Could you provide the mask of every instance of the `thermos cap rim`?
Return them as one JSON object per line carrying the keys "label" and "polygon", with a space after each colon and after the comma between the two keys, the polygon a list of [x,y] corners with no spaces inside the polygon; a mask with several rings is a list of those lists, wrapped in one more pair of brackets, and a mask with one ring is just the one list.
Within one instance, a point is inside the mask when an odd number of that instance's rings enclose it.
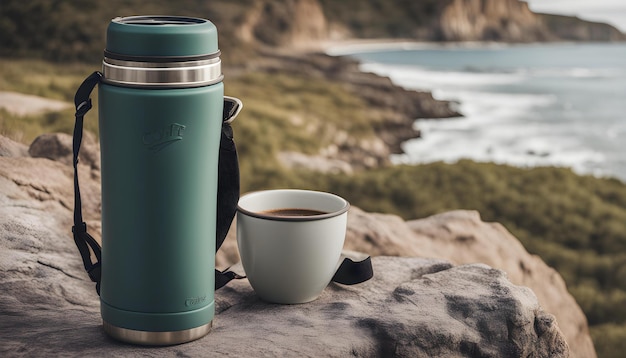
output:
{"label": "thermos cap rim", "polygon": [[208,20],[193,17],[177,16],[149,15],[144,15],[140,16],[117,17],[112,20],[112,22],[116,22],[124,24],[133,25],[187,25],[200,24],[208,22]]}
{"label": "thermos cap rim", "polygon": [[[141,56],[131,55],[116,53],[104,49],[104,58],[109,59],[124,61],[142,62],[151,63],[171,63],[195,61],[199,61],[215,59],[219,58],[221,54],[220,49],[213,53],[202,55],[178,56]],[[145,66],[139,66],[142,67],[147,67]]]}

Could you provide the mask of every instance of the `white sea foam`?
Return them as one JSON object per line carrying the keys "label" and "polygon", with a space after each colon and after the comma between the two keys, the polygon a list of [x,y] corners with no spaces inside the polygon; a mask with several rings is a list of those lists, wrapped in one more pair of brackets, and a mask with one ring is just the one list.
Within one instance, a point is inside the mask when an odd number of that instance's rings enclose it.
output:
{"label": "white sea foam", "polygon": [[480,161],[525,166],[549,165],[570,167],[582,173],[589,173],[587,162],[603,162],[605,159],[602,153],[585,147],[578,137],[569,135],[568,131],[563,131],[559,123],[554,124],[536,117],[537,109],[555,104],[556,98],[552,95],[516,94],[473,92],[465,92],[456,92],[452,95],[461,101],[460,109],[465,116],[460,118],[437,120],[419,120],[414,124],[422,133],[422,137],[405,143],[403,147],[406,154],[393,157],[393,161],[400,163],[426,163],[436,161],[454,162],[464,158]]}
{"label": "white sea foam", "polygon": [[418,42],[411,40],[354,40],[352,41],[340,41],[336,43],[328,43],[325,47],[325,52],[331,56],[340,56],[353,55],[365,53],[376,52],[405,50],[403,51],[426,50],[449,49],[496,49],[517,46],[500,42],[467,41],[459,42],[447,42],[443,43],[427,42]]}
{"label": "white sea foam", "polygon": [[[367,55],[360,70],[389,77],[394,83],[407,89],[432,91],[434,98],[458,102],[458,111],[465,117],[439,120],[417,120],[415,125],[422,133],[422,137],[403,143],[405,154],[393,156],[392,160],[397,163],[426,163],[436,161],[454,162],[463,158],[522,166],[548,165],[569,167],[580,173],[600,175],[616,175],[626,181],[626,85],[626,63],[615,58],[626,55],[626,46],[590,46],[582,48],[578,45],[550,47],[546,45],[522,51],[515,47],[502,47],[503,54],[496,48],[479,47],[477,51],[456,48],[446,53],[440,46],[433,52],[425,47],[408,54],[394,52],[386,63],[384,55]],[[571,51],[587,54],[579,59],[571,55]],[[604,51],[605,55],[596,55],[597,51]]]}
{"label": "white sea foam", "polygon": [[416,66],[404,65],[390,65],[374,63],[364,63],[359,68],[364,72],[371,72],[388,77],[396,84],[406,88],[420,90],[431,90],[444,87],[456,86],[460,87],[509,84],[519,82],[524,79],[524,74],[520,73],[484,73],[453,71],[436,71],[424,69]]}
{"label": "white sea foam", "polygon": [[482,131],[468,128],[465,124],[456,128],[436,129],[426,130],[423,138],[407,141],[404,145],[405,154],[392,156],[392,161],[396,163],[414,164],[441,161],[452,163],[462,159],[470,159],[482,162],[493,162],[501,164],[508,164],[522,167],[543,166],[560,166],[569,167],[580,173],[609,174],[599,168],[594,169],[597,164],[607,161],[604,154],[579,145],[573,141],[568,142],[567,138],[559,137],[527,137],[532,130],[524,132],[519,128],[493,128],[488,131]]}
{"label": "white sea foam", "polygon": [[545,78],[611,78],[622,77],[626,75],[625,69],[617,68],[589,68],[583,67],[565,68],[554,67],[550,68],[519,68],[515,70],[516,73],[527,76]]}
{"label": "white sea foam", "polygon": [[611,139],[624,138],[626,138],[626,123],[619,123],[621,124],[616,124],[606,129],[606,136]]}
{"label": "white sea foam", "polygon": [[375,52],[397,50],[416,50],[437,48],[438,46],[432,43],[408,41],[387,41],[383,42],[377,41],[354,41],[352,42],[344,42],[337,44],[331,44],[326,47],[325,52],[331,56],[343,56],[369,52]]}

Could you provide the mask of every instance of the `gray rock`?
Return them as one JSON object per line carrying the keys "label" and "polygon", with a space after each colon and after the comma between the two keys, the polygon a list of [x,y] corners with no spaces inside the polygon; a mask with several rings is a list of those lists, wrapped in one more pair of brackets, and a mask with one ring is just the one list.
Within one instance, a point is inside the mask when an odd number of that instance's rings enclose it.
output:
{"label": "gray rock", "polygon": [[[378,257],[373,259],[376,276],[371,281],[355,286],[329,285],[318,300],[304,305],[280,305],[265,303],[256,296],[246,280],[235,282],[215,293],[217,312],[212,332],[202,339],[183,345],[159,348],[136,347],[116,342],[103,333],[100,323],[97,297],[91,284],[82,272],[70,239],[48,234],[32,227],[25,233],[26,218],[9,225],[10,232],[19,233],[12,236],[3,231],[0,237],[3,255],[0,261],[0,312],[3,318],[0,328],[0,353],[4,356],[48,356],[62,354],[66,356],[194,356],[227,355],[237,357],[260,356],[298,356],[431,357],[435,356],[496,357],[568,357],[568,348],[553,316],[542,311],[532,291],[511,284],[503,272],[481,264],[453,267],[445,261],[414,258]],[[53,220],[43,220],[43,228],[54,226]],[[27,236],[31,238],[24,244],[19,244]]]}
{"label": "gray rock", "polygon": [[0,157],[17,157],[28,156],[28,147],[23,144],[14,141],[6,137],[0,135]]}
{"label": "gray rock", "polygon": [[[72,169],[65,164],[43,158],[0,157],[0,321],[0,356],[202,356],[386,356],[429,357],[435,356],[494,357],[568,357],[568,346],[553,316],[544,312],[531,289],[512,284],[503,272],[482,264],[454,266],[446,260],[382,256],[373,258],[375,278],[356,286],[329,285],[318,300],[304,305],[275,305],[259,300],[246,280],[235,281],[216,293],[216,316],[212,332],[206,337],[187,344],[160,348],[139,347],[116,342],[105,335],[101,326],[98,297],[84,270],[71,236]],[[81,172],[81,187],[85,203],[84,216],[89,219],[90,231],[97,237],[99,233],[99,182],[85,167]]]}
{"label": "gray rock", "polygon": [[[531,288],[536,295],[542,308],[555,316],[561,330],[571,350],[571,357],[590,358],[597,356],[590,336],[586,317],[568,290],[561,276],[538,257],[527,252],[518,240],[500,224],[483,222],[476,211],[453,211],[422,219],[406,222],[396,215],[365,212],[357,207],[352,207],[349,213],[348,226],[345,248],[353,251],[364,252],[376,256],[399,256],[436,258],[448,261],[455,265],[483,263],[506,272],[508,277],[512,283]],[[229,235],[217,256],[216,262],[220,268],[225,268],[239,260],[236,243],[235,231],[229,233]]]}
{"label": "gray rock", "polygon": [[[73,158],[73,149],[72,145],[73,139],[71,135],[63,133],[51,133],[38,136],[29,147],[28,151],[31,156],[51,159],[71,166]],[[91,132],[84,131],[79,156],[79,161],[83,164],[87,164],[92,169],[100,170],[100,154],[99,145],[95,137]]]}
{"label": "gray rock", "polygon": [[[253,355],[321,356],[412,357],[550,357],[568,357],[568,347],[558,329],[554,317],[541,310],[533,293],[529,289],[512,285],[503,272],[481,264],[453,267],[445,261],[415,258],[377,257],[373,260],[376,275],[374,279],[361,285],[349,287],[331,284],[317,301],[303,305],[285,306],[266,304],[258,299],[244,280],[218,292],[218,314],[216,320],[216,330],[205,340],[225,343],[229,348],[222,351],[236,356]],[[231,324],[240,327],[241,336],[223,338],[218,336]],[[263,332],[263,336],[272,342],[260,341],[256,332]],[[250,342],[255,350],[236,342]]]}
{"label": "gray rock", "polygon": [[368,213],[356,208],[351,208],[349,215],[348,231],[345,248],[376,255],[412,256],[445,259],[456,265],[475,263],[483,263],[506,272],[513,284],[530,287],[536,295],[543,309],[555,316],[571,349],[572,357],[589,358],[597,356],[590,336],[586,317],[568,290],[561,276],[538,257],[527,252],[521,243],[502,224],[482,222],[479,212],[461,210],[448,212],[422,219],[406,222],[396,215]]}

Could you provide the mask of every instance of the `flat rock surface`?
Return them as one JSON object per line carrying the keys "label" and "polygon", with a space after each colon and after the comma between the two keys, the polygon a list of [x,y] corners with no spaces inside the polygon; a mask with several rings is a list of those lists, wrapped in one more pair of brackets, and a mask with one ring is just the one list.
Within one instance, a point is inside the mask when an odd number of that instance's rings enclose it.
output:
{"label": "flat rock surface", "polygon": [[[495,357],[567,357],[570,351],[555,316],[545,311],[532,290],[512,283],[504,272],[481,263],[463,265],[455,253],[450,260],[441,257],[459,240],[452,233],[468,230],[458,249],[471,252],[467,243],[504,240],[515,240],[488,230],[474,217],[455,213],[431,218],[430,225],[413,222],[408,224],[396,217],[366,213],[356,208],[351,209],[350,225],[346,248],[378,255],[373,258],[375,278],[365,283],[353,286],[330,284],[318,300],[303,305],[275,305],[259,300],[246,280],[233,282],[216,293],[216,316],[212,332],[202,339],[183,345],[159,348],[134,346],[117,342],[107,337],[102,329],[97,295],[84,270],[70,233],[73,202],[72,170],[65,162],[65,150],[57,149],[59,160],[43,148],[30,148],[39,158],[29,157],[22,147],[5,140],[2,146],[14,148],[0,158],[0,356],[211,356],[215,355],[246,356],[308,356]],[[91,232],[98,238],[100,213],[99,168],[85,160],[80,173],[85,215]],[[217,258],[224,265],[237,261],[231,240]],[[386,255],[418,255],[434,258],[392,257]],[[46,138],[52,143],[64,144],[65,138]],[[399,251],[384,254],[381,247]]]}
{"label": "flat rock surface", "polygon": [[256,296],[246,280],[234,282],[216,293],[216,315],[212,332],[204,338],[186,344],[167,347],[140,347],[117,342],[106,336],[102,329],[99,314],[99,303],[92,284],[85,279],[69,245],[50,245],[42,235],[23,247],[3,235],[0,243],[2,247],[0,291],[0,312],[3,318],[0,324],[0,355],[5,356],[202,356],[225,355],[238,357],[261,356],[283,356],[316,357],[324,356],[405,357],[461,356],[472,357],[568,357],[568,348],[553,316],[542,311],[532,290],[510,284],[503,272],[480,264],[454,267],[445,261],[415,258],[377,257],[373,259],[375,278],[357,286],[329,285],[320,298],[313,302],[299,305],[281,305],[265,303]]}

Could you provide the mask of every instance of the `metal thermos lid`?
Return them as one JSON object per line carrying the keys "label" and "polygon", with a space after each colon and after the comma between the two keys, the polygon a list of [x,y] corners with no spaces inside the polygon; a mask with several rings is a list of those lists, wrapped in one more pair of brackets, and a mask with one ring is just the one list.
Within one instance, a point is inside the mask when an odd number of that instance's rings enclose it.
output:
{"label": "metal thermos lid", "polygon": [[112,20],[107,30],[106,48],[104,52],[103,69],[104,81],[110,84],[129,87],[151,87],[180,88],[206,86],[222,81],[221,63],[219,55],[217,30],[214,24],[207,20],[198,18],[170,16],[135,16],[131,17],[119,17]]}

